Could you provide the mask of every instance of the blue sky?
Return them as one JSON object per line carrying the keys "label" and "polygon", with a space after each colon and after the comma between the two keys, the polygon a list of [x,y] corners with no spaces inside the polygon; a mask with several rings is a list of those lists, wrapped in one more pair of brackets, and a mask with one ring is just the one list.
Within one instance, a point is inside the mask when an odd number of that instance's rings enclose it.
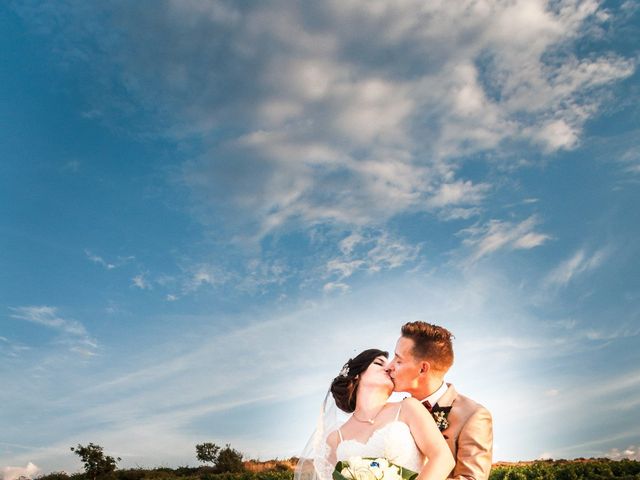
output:
{"label": "blue sky", "polygon": [[392,350],[403,322],[421,319],[441,324],[455,332],[456,362],[447,380],[489,408],[495,417],[495,460],[602,456],[640,458],[640,296],[639,253],[640,117],[638,73],[640,14],[637,3],[584,1],[374,2],[361,0],[318,2],[33,2],[24,0],[1,6],[0,110],[0,260],[0,467],[5,480],[22,473],[81,469],[68,447],[94,441],[122,459],[121,466],[194,465],[196,442],[230,443],[253,459],[298,455],[309,434],[328,383],[349,356],[371,346]]}

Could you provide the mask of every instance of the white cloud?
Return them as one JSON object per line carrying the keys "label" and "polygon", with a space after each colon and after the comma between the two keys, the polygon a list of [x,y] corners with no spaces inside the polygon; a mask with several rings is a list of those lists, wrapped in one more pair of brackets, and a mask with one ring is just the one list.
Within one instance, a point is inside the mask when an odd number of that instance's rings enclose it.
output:
{"label": "white cloud", "polygon": [[360,233],[356,232],[352,232],[351,234],[344,238],[339,242],[339,247],[341,251],[344,255],[350,255],[353,251],[356,246],[364,241],[364,237]]}
{"label": "white cloud", "polygon": [[519,223],[506,222],[498,220],[492,220],[484,225],[477,225],[460,231],[459,234],[464,236],[463,244],[471,250],[468,262],[472,263],[501,249],[513,250],[534,248],[543,244],[551,238],[549,235],[533,231],[539,223],[537,216],[532,216]]}
{"label": "white cloud", "polygon": [[640,335],[640,328],[636,327],[629,327],[624,325],[615,328],[601,329],[597,329],[593,328],[587,329],[582,332],[585,338],[591,341],[608,341],[617,339],[634,337]]}
{"label": "white cloud", "polygon": [[335,277],[338,282],[329,282],[324,287],[325,291],[343,287],[345,279],[349,278],[358,271],[373,273],[397,268],[410,263],[416,259],[420,250],[420,246],[411,245],[400,239],[392,237],[388,232],[380,231],[363,230],[351,233],[339,242],[340,255],[329,260],[326,264],[326,276]]}
{"label": "white cloud", "polygon": [[[361,226],[378,226],[399,213],[447,208],[438,214],[441,219],[465,219],[477,213],[474,209],[461,210],[460,205],[478,206],[492,184],[460,177],[462,157],[488,151],[521,154],[524,145],[547,154],[579,145],[584,124],[595,115],[611,85],[635,72],[635,62],[612,54],[592,54],[580,59],[570,47],[589,34],[590,28],[612,20],[595,1],[562,0],[552,4],[543,0],[428,3],[414,0],[378,7],[364,0],[307,4],[294,9],[285,1],[239,6],[203,6],[196,2],[172,2],[151,12],[135,4],[117,4],[110,16],[97,9],[67,7],[62,35],[55,38],[58,52],[69,52],[63,60],[96,70],[94,78],[116,77],[100,85],[118,85],[118,89],[94,92],[107,87],[93,85],[90,110],[101,111],[105,122],[116,104],[163,113],[152,121],[152,131],[181,139],[198,137],[203,153],[185,164],[178,181],[191,192],[193,213],[205,224],[217,229],[221,221],[241,236],[258,239],[293,222],[311,225],[323,222]],[[101,17],[89,39],[85,26],[94,14]],[[236,136],[219,142],[219,131],[238,132]],[[48,10],[44,6],[37,21],[46,23]],[[544,239],[531,237],[521,248]],[[169,42],[169,38],[185,38],[185,42]],[[24,18],[33,19],[33,9]]]}
{"label": "white cloud", "polygon": [[631,174],[640,174],[640,146],[634,146],[628,148],[620,157],[620,162],[624,167],[624,172]]}
{"label": "white cloud", "polygon": [[11,341],[7,337],[0,336],[0,354],[6,355],[8,357],[14,358],[18,358],[22,353],[31,349],[31,348],[19,342]]}
{"label": "white cloud", "polygon": [[323,291],[326,293],[331,293],[336,291],[344,293],[350,289],[349,285],[346,284],[341,282],[327,282],[323,287]]}
{"label": "white cloud", "polygon": [[200,268],[196,271],[191,279],[192,288],[197,289],[199,286],[208,284],[209,285],[213,285],[216,281],[217,276],[211,270],[204,268]]}
{"label": "white cloud", "polygon": [[377,272],[386,269],[391,269],[399,267],[408,263],[416,258],[420,249],[420,246],[411,245],[399,239],[393,238],[388,235],[384,234],[377,239],[374,247],[366,253],[368,258],[367,267],[370,272]]}
{"label": "white cloud", "polygon": [[92,253],[88,250],[85,250],[85,253],[89,260],[90,260],[95,263],[97,263],[109,270],[115,268],[115,265],[111,263],[106,262],[103,258]]}
{"label": "white cloud", "polygon": [[569,258],[561,263],[548,274],[545,280],[546,286],[558,287],[562,287],[567,285],[576,277],[592,270],[600,266],[610,253],[609,249],[605,247],[590,254],[583,248],[578,250]]}
{"label": "white cloud", "polygon": [[7,466],[2,469],[2,480],[16,480],[20,478],[20,477],[33,478],[41,473],[41,469],[30,461],[25,467],[17,467]]}
{"label": "white cloud", "polygon": [[432,207],[439,208],[450,205],[471,204],[475,204],[480,203],[490,186],[486,184],[475,185],[470,181],[463,181],[459,180],[451,183],[444,183],[440,185],[437,191],[432,197],[428,199],[427,204]]}
{"label": "white cloud", "polygon": [[576,128],[569,125],[563,120],[554,120],[543,125],[536,135],[536,137],[544,146],[547,151],[550,152],[560,149],[571,149],[577,145],[579,132]]}
{"label": "white cloud", "polygon": [[146,279],[146,275],[141,273],[137,275],[132,278],[132,286],[136,287],[142,290],[151,290],[152,286],[150,282]]}
{"label": "white cloud", "polygon": [[631,445],[624,449],[614,448],[608,451],[604,456],[615,460],[626,459],[640,461],[640,447],[635,445]]}
{"label": "white cloud", "polygon": [[465,220],[479,215],[481,212],[480,208],[474,207],[464,208],[458,207],[446,209],[438,213],[438,217],[442,220],[448,221],[457,220]]}
{"label": "white cloud", "polygon": [[345,278],[349,277],[362,266],[366,262],[363,260],[352,260],[346,261],[342,259],[337,258],[329,261],[326,266],[327,270],[330,274],[336,274],[340,278]]}
{"label": "white cloud", "polygon": [[9,307],[13,313],[9,316],[13,318],[24,320],[58,330],[71,335],[78,336],[86,336],[87,332],[84,326],[79,322],[62,318],[58,315],[56,307],[46,306],[26,306],[24,307]]}
{"label": "white cloud", "polygon": [[118,257],[118,260],[115,262],[108,262],[102,257],[93,253],[93,252],[88,249],[85,249],[85,254],[89,260],[104,267],[105,269],[110,270],[114,269],[121,266],[134,259],[134,256],[122,257]]}

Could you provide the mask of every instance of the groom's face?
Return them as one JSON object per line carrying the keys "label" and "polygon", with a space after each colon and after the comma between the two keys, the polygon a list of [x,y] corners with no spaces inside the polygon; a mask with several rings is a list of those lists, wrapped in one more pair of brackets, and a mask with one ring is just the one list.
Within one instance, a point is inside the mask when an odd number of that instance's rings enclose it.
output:
{"label": "groom's face", "polygon": [[414,342],[412,339],[401,336],[397,342],[393,358],[388,367],[388,371],[394,383],[394,391],[413,393],[415,389],[419,388],[419,382],[421,367],[421,363],[414,357],[413,352]]}

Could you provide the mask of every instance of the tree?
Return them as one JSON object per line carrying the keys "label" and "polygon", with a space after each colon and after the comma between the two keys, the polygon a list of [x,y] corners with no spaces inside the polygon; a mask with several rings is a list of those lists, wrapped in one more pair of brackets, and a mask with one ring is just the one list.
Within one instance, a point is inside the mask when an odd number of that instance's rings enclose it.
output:
{"label": "tree", "polygon": [[114,459],[112,456],[105,456],[101,446],[90,443],[86,446],[83,446],[79,443],[77,447],[71,447],[71,451],[72,451],[79,456],[84,464],[85,472],[88,477],[93,480],[107,476],[115,471],[117,462],[121,460],[121,458]]}
{"label": "tree", "polygon": [[210,463],[214,464],[214,469],[215,473],[237,472],[241,472],[245,470],[243,462],[243,455],[238,451],[234,449],[228,443],[224,448],[212,443],[205,443],[196,445],[196,452],[198,460],[204,463]]}
{"label": "tree", "polygon": [[243,462],[243,455],[238,451],[232,448],[228,443],[225,448],[221,449],[218,455],[217,460],[215,465],[217,473],[231,472],[229,473],[243,472],[245,469]]}
{"label": "tree", "polygon": [[220,450],[220,447],[213,443],[208,442],[206,443],[196,445],[197,459],[201,462],[206,463],[210,463],[215,464]]}

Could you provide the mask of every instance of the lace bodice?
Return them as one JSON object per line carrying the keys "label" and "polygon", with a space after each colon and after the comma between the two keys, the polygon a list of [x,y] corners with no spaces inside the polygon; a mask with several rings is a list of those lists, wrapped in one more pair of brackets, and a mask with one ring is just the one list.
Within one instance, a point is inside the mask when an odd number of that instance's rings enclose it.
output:
{"label": "lace bodice", "polygon": [[368,457],[383,457],[395,464],[412,470],[419,473],[424,463],[424,457],[418,448],[411,433],[409,426],[405,423],[396,419],[375,431],[365,443],[352,439],[342,440],[336,448],[336,459],[340,461],[347,460],[353,456]]}

